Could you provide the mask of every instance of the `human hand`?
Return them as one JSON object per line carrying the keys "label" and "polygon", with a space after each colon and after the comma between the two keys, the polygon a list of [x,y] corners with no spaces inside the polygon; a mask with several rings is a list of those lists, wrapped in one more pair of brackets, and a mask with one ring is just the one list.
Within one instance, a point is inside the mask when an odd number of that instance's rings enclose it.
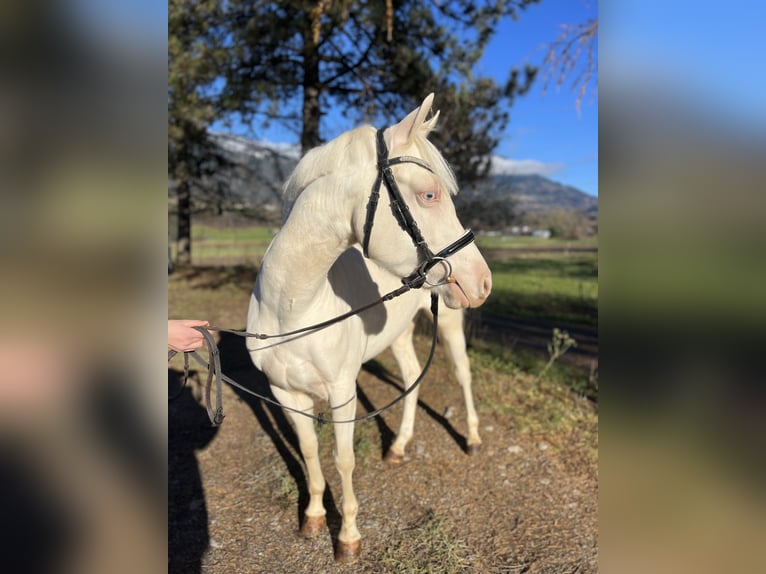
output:
{"label": "human hand", "polygon": [[168,347],[175,351],[180,352],[192,351],[198,349],[203,345],[205,340],[203,334],[192,327],[200,326],[207,327],[210,322],[199,320],[168,320]]}

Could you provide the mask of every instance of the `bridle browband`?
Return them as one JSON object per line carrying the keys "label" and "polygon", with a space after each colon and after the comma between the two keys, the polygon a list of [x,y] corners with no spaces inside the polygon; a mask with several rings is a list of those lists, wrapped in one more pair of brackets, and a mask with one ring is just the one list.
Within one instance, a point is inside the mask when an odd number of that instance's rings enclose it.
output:
{"label": "bridle browband", "polygon": [[435,254],[431,251],[399,189],[392,171],[392,166],[407,163],[412,163],[432,173],[433,169],[419,158],[411,156],[388,157],[388,151],[384,138],[384,129],[378,129],[376,133],[377,173],[370,195],[367,206],[365,223],[363,228],[364,234],[362,244],[364,256],[369,258],[369,244],[379,197],[381,184],[385,186],[389,196],[392,213],[403,230],[408,234],[423,260],[410,275],[402,279],[402,283],[413,288],[420,288],[425,282],[434,287],[443,283],[434,284],[427,281],[427,273],[441,261],[449,268],[445,282],[449,282],[451,278],[451,267],[447,258],[474,241],[475,237],[472,231],[468,230],[457,240]]}
{"label": "bridle browband", "polygon": [[[202,365],[208,368],[206,387],[206,408],[212,424],[217,427],[223,420],[222,395],[222,380],[239,389],[262,400],[321,422],[353,423],[377,416],[401,400],[417,388],[428,370],[433,358],[437,340],[438,318],[438,295],[433,291],[431,295],[431,308],[434,322],[431,349],[423,370],[416,380],[398,397],[383,407],[365,415],[346,420],[329,420],[321,415],[316,415],[288,407],[241,385],[221,372],[219,350],[209,331],[219,331],[247,338],[251,337],[262,340],[297,336],[325,328],[424,285],[435,286],[453,282],[451,265],[446,259],[474,241],[475,237],[471,230],[466,231],[460,238],[435,254],[431,251],[401,194],[391,169],[395,164],[412,163],[434,173],[430,166],[418,158],[411,156],[388,157],[388,150],[383,137],[384,129],[379,129],[376,133],[378,173],[368,201],[363,241],[363,254],[368,257],[368,248],[381,184],[385,185],[390,198],[392,212],[398,223],[410,237],[423,260],[413,272],[402,280],[402,286],[382,296],[377,300],[322,322],[285,333],[275,334],[252,333],[240,330],[225,329],[213,326],[195,327],[204,337],[210,356],[210,362],[206,362],[196,351],[184,352],[184,387],[189,374],[189,355]],[[427,273],[440,262],[447,266],[447,274],[444,281],[436,283],[428,282]],[[214,378],[216,385],[216,407],[212,405],[211,394]],[[168,357],[169,361],[177,352],[170,350]]]}

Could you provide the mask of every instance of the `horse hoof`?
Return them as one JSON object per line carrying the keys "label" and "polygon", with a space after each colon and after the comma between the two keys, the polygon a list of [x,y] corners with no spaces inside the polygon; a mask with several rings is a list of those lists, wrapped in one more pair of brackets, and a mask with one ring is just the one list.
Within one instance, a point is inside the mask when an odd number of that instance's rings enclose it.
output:
{"label": "horse hoof", "polygon": [[306,538],[313,538],[318,536],[324,528],[326,523],[324,514],[320,516],[306,516],[303,524],[300,530],[301,535]]}
{"label": "horse hoof", "polygon": [[466,451],[469,456],[473,456],[478,454],[480,452],[481,448],[481,444],[480,443],[478,444],[469,444]]}
{"label": "horse hoof", "polygon": [[346,542],[338,541],[335,553],[335,561],[344,564],[349,564],[355,562],[359,558],[361,550],[361,539],[353,542]]}
{"label": "horse hoof", "polygon": [[404,456],[403,454],[399,454],[390,449],[389,449],[386,454],[384,458],[384,462],[394,465],[398,465],[402,463]]}

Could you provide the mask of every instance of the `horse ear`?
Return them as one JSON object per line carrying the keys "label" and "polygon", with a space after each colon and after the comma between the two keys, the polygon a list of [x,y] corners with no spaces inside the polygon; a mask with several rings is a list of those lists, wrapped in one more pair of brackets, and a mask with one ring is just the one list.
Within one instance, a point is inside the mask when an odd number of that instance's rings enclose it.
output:
{"label": "horse ear", "polygon": [[434,127],[439,114],[438,110],[428,122],[424,121],[431,109],[434,96],[432,92],[423,101],[421,105],[410,113],[400,122],[386,130],[386,134],[388,141],[389,149],[392,149],[398,145],[408,143],[417,130],[424,129],[428,134]]}
{"label": "horse ear", "polygon": [[436,110],[428,121],[423,124],[422,128],[427,134],[431,132],[435,127],[437,123],[440,114],[440,110]]}

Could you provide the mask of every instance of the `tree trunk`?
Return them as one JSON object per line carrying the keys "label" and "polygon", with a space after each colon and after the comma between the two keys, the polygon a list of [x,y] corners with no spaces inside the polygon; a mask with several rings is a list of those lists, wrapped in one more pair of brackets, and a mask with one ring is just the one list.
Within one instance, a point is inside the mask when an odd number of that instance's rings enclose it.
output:
{"label": "tree trunk", "polygon": [[318,49],[312,36],[312,32],[310,28],[303,31],[304,52],[303,71],[303,95],[301,147],[303,154],[320,144],[319,127],[321,115],[319,98],[321,89],[319,73],[319,58]]}
{"label": "tree trunk", "polygon": [[177,193],[177,207],[178,211],[177,222],[177,245],[176,264],[191,264],[191,200],[190,185],[187,177],[182,177],[178,180]]}

